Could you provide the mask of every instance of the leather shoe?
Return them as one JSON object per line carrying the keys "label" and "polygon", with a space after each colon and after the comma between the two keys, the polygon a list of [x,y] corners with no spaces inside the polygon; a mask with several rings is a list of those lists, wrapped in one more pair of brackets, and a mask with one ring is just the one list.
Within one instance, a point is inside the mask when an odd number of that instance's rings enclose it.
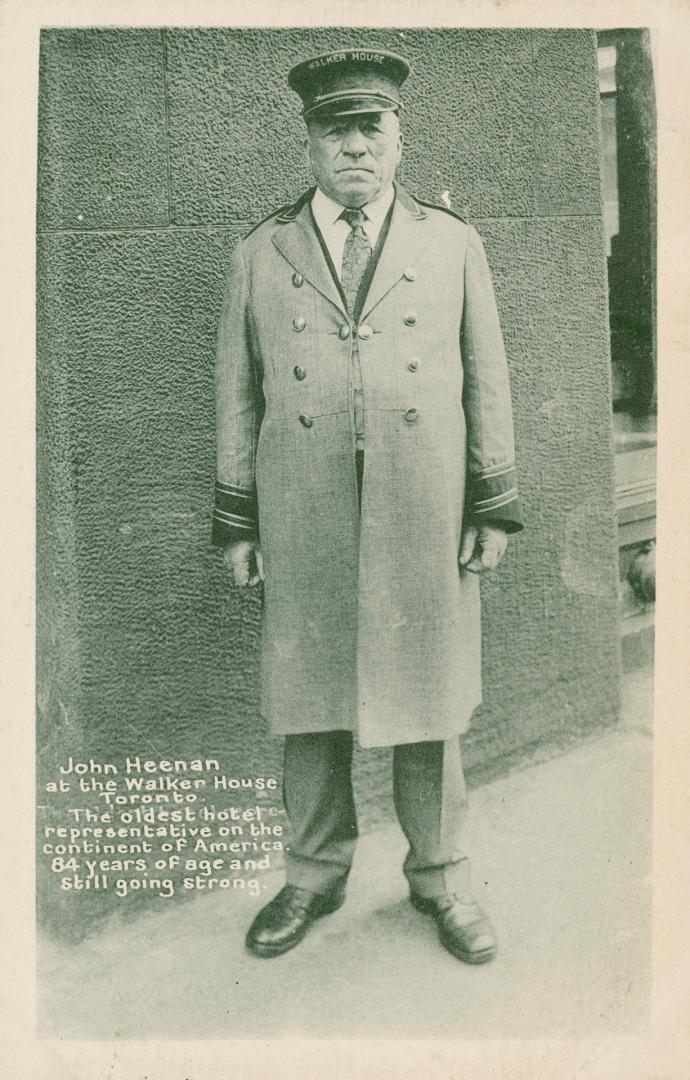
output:
{"label": "leather shoe", "polygon": [[288,951],[301,942],[316,919],[336,911],[343,905],[345,898],[345,885],[338,886],[326,894],[318,894],[298,886],[286,885],[256,916],[247,934],[246,941],[247,948],[257,957],[266,958],[278,956]]}
{"label": "leather shoe", "polygon": [[453,893],[431,898],[425,898],[411,892],[410,901],[417,910],[434,915],[439,931],[439,938],[444,947],[457,958],[470,964],[480,964],[493,960],[497,951],[495,936],[491,924],[483,911],[469,893]]}

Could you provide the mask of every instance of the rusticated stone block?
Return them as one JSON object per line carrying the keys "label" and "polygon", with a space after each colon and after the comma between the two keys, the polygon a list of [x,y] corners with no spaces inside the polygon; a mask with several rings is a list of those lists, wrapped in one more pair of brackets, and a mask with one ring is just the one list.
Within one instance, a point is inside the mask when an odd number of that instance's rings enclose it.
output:
{"label": "rusticated stone block", "polygon": [[165,225],[169,220],[165,112],[163,39],[160,30],[59,30],[42,31],[39,106],[38,221],[40,229],[99,229]]}

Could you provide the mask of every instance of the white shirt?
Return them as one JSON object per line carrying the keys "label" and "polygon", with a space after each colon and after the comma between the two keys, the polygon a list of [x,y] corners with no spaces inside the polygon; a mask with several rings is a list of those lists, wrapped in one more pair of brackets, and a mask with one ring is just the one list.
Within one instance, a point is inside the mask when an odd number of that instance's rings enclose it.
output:
{"label": "white shirt", "polygon": [[[322,234],[337,273],[341,276],[343,252],[346,239],[352,227],[340,217],[344,207],[326,195],[317,187],[311,205],[316,223]],[[393,185],[390,184],[377,199],[361,207],[366,215],[362,226],[373,249],[377,242],[382,226],[395,195]]]}

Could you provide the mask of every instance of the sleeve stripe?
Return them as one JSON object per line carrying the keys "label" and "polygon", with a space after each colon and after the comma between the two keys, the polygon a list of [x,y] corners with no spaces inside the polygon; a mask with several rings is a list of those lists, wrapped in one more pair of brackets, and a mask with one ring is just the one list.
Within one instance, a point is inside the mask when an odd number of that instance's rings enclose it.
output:
{"label": "sleeve stripe", "polygon": [[216,489],[219,493],[239,498],[250,500],[255,500],[256,496],[253,492],[216,481]]}
{"label": "sleeve stripe", "polygon": [[513,488],[506,492],[491,498],[478,501],[472,504],[472,509],[474,513],[480,513],[499,508],[517,499],[517,488]]}
{"label": "sleeve stripe", "polygon": [[492,479],[515,471],[515,467],[513,463],[508,465],[503,465],[487,468],[478,473],[474,477],[475,481],[480,481],[486,479]]}
{"label": "sleeve stripe", "polygon": [[222,523],[236,526],[241,528],[256,529],[256,519],[247,517],[242,517],[216,508],[214,511],[214,517]]}

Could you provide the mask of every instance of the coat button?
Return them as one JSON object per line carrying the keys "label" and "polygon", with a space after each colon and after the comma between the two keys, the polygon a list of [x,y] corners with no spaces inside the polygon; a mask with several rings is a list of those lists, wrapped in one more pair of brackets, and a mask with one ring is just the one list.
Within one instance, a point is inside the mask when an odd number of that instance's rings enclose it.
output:
{"label": "coat button", "polygon": [[403,275],[407,281],[414,281],[417,277],[417,270],[413,267],[409,267],[404,270]]}
{"label": "coat button", "polygon": [[418,370],[419,364],[418,360],[412,358],[407,365],[410,372],[415,372]]}
{"label": "coat button", "polygon": [[341,340],[345,340],[349,337],[350,333],[350,327],[346,324],[344,324],[339,327],[338,331],[338,335]]}
{"label": "coat button", "polygon": [[417,316],[415,312],[411,311],[406,313],[404,317],[404,321],[406,325],[411,326],[415,325],[417,320]]}
{"label": "coat button", "polygon": [[304,380],[306,376],[306,371],[300,366],[298,365],[294,367],[293,371],[295,378],[300,381]]}
{"label": "coat button", "polygon": [[313,419],[309,416],[304,414],[300,414],[299,419],[302,424],[305,428],[309,428],[313,426]]}
{"label": "coat button", "polygon": [[306,320],[304,316],[300,315],[294,318],[292,322],[293,329],[297,332],[301,332],[305,328],[306,324]]}
{"label": "coat button", "polygon": [[303,276],[300,273],[296,272],[292,275],[292,282],[295,287],[298,288],[302,286],[304,282]]}
{"label": "coat button", "polygon": [[365,340],[369,340],[373,335],[373,331],[371,327],[367,324],[363,324],[358,330],[358,334],[359,338]]}
{"label": "coat button", "polygon": [[417,408],[410,408],[405,412],[404,416],[405,420],[409,423],[413,423],[417,422],[419,414]]}

